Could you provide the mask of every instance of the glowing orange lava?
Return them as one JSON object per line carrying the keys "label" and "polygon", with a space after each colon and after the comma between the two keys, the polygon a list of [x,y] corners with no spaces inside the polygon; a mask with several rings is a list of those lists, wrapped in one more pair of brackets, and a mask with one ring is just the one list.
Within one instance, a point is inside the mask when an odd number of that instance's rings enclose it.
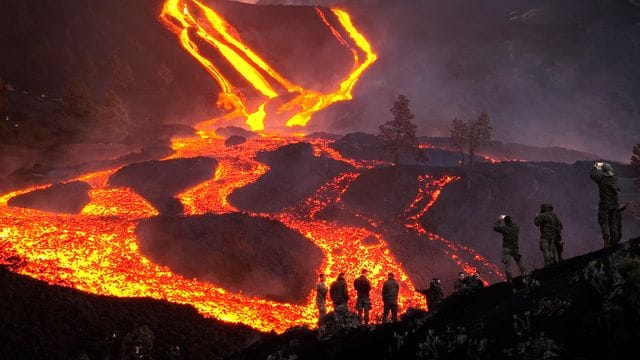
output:
{"label": "glowing orange lava", "polygon": [[[168,0],[164,3],[160,16],[163,23],[177,35],[184,49],[199,62],[216,81],[221,88],[217,104],[229,112],[224,116],[210,121],[207,125],[213,125],[221,121],[242,118],[253,131],[265,130],[265,120],[269,114],[264,110],[269,100],[285,94],[294,94],[291,100],[281,105],[274,113],[278,114],[289,113],[285,126],[306,126],[314,113],[324,109],[335,102],[350,100],[352,91],[364,71],[376,61],[377,57],[368,41],[353,24],[348,13],[339,9],[331,9],[333,14],[351,40],[347,41],[340,31],[329,23],[324,12],[319,8],[315,9],[323,22],[338,41],[352,52],[354,63],[352,70],[332,93],[325,94],[293,84],[271,66],[242,40],[235,29],[215,10],[196,0]],[[212,47],[264,98],[257,105],[251,106],[239,89],[232,85],[232,81],[215,66],[213,59],[206,57],[196,43],[196,39]],[[364,53],[364,60],[361,60],[360,52]]]}
{"label": "glowing orange lava", "polygon": [[[246,324],[260,330],[281,332],[290,327],[300,325],[314,326],[317,321],[312,288],[303,306],[267,300],[228,291],[216,284],[182,276],[149,260],[140,251],[134,230],[141,220],[157,215],[156,209],[130,189],[109,187],[107,180],[117,169],[111,169],[88,174],[72,180],[82,180],[90,185],[90,202],[75,216],[7,206],[8,199],[44,186],[28,188],[0,196],[0,263],[8,263],[18,258],[21,264],[12,270],[47,282],[71,287],[95,294],[125,297],[147,297],[192,305],[203,315],[226,321]],[[219,103],[230,112],[224,118],[244,116],[252,128],[260,129],[264,105],[250,113],[243,98],[211,61],[202,56],[194,40],[195,36],[214,47],[267,98],[278,95],[271,83],[275,79],[282,87],[301,94],[285,106],[299,109],[288,121],[287,125],[303,125],[313,113],[336,101],[347,99],[359,76],[376,58],[365,38],[355,30],[347,13],[334,8],[333,13],[358,48],[367,55],[362,64],[354,51],[357,66],[335,93],[323,95],[292,85],[245,45],[231,26],[214,11],[198,1],[167,0],[160,15],[167,26],[176,33],[185,49],[205,67],[221,86]],[[331,279],[343,270],[351,282],[363,268],[369,269],[373,287],[374,319],[381,311],[380,288],[387,272],[394,272],[401,285],[400,296],[400,311],[412,306],[425,307],[424,297],[417,293],[403,266],[396,260],[383,236],[384,230],[380,222],[360,215],[370,226],[366,227],[344,226],[315,217],[326,206],[339,204],[350,184],[358,178],[360,170],[382,164],[345,158],[330,147],[327,139],[306,139],[313,145],[315,156],[323,156],[350,163],[356,170],[338,175],[301,203],[278,213],[254,214],[275,219],[303,235],[323,251],[324,259],[319,271],[328,274]],[[177,196],[184,206],[186,215],[209,213],[220,214],[238,211],[227,199],[234,190],[254,182],[269,169],[255,159],[258,151],[271,150],[301,140],[295,137],[260,136],[238,146],[226,147],[223,139],[211,135],[206,128],[211,121],[198,124],[198,137],[173,140],[174,158],[209,156],[219,160],[211,179],[185,191]],[[453,243],[422,228],[418,220],[437,199],[443,187],[457,179],[453,177],[433,178],[424,175],[417,198],[405,212],[406,228],[430,239],[445,244],[452,259],[466,269],[483,267],[498,273],[495,267],[471,249]],[[335,37],[351,45],[327,22]],[[327,15],[318,10],[325,22]],[[364,239],[377,239],[374,244]]]}

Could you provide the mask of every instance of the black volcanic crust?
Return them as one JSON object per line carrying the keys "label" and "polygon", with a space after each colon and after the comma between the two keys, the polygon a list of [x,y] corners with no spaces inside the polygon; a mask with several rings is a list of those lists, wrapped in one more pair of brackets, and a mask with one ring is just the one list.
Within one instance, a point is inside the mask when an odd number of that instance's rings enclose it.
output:
{"label": "black volcanic crust", "polygon": [[346,157],[362,160],[382,160],[384,155],[381,149],[382,142],[375,136],[377,135],[360,132],[346,134],[329,145],[336,150],[342,155]]}
{"label": "black volcanic crust", "polygon": [[276,212],[300,202],[312,195],[314,191],[338,175],[353,169],[350,165],[328,158],[314,156],[312,144],[302,142],[281,147],[274,151],[258,153],[257,159],[270,166],[270,170],[255,182],[233,192],[229,197],[229,201],[235,206],[244,210],[260,212]]}
{"label": "black volcanic crust", "polygon": [[483,289],[450,295],[431,313],[413,309],[402,317],[402,321],[373,328],[361,328],[333,332],[329,338],[318,339],[318,330],[295,329],[278,336],[267,338],[232,356],[231,359],[260,359],[276,353],[282,358],[315,359],[503,359],[635,359],[640,338],[640,316],[638,312],[638,301],[640,294],[640,237],[620,245],[571,259],[534,272],[526,281],[521,277],[515,278],[512,284],[504,282]]}
{"label": "black volcanic crust", "polygon": [[243,137],[247,139],[253,138],[258,136],[258,134],[240,127],[234,126],[228,126],[224,127],[220,127],[215,130],[216,135],[224,137],[228,139],[229,138],[234,136],[238,136]]}
{"label": "black volcanic crust", "polygon": [[217,161],[213,158],[203,157],[196,157],[157,161],[148,161],[125,166],[120,169],[109,178],[108,184],[112,186],[129,187],[146,199],[163,215],[177,215],[183,213],[183,205],[173,196],[184,190],[210,179],[214,176]]}
{"label": "black volcanic crust", "polygon": [[248,140],[245,137],[237,135],[233,135],[231,136],[225,140],[224,145],[228,147],[233,146],[239,145],[244,143]]}
{"label": "black volcanic crust", "polygon": [[80,213],[84,206],[90,202],[90,198],[88,192],[91,188],[89,184],[81,181],[74,181],[68,183],[60,184],[56,184],[46,188],[19,195],[9,199],[8,204],[10,206],[35,209],[49,212],[75,214]]}
{"label": "black volcanic crust", "polygon": [[303,303],[314,284],[316,271],[322,262],[322,252],[306,238],[279,222],[240,213],[219,215],[206,215],[186,217],[157,217],[142,221],[136,231],[142,252],[158,263],[168,266],[174,271],[183,275],[209,281],[231,291],[241,291],[249,295],[258,296],[286,302]]}
{"label": "black volcanic crust", "polygon": [[419,182],[418,176],[429,175],[436,179],[444,175],[456,175],[460,173],[459,169],[436,168],[420,166],[401,165],[397,167],[385,166],[362,171],[362,173],[351,185],[343,196],[342,200],[349,208],[375,219],[390,219],[401,216],[417,195]]}
{"label": "black volcanic crust", "polygon": [[[0,354],[3,359],[129,359],[137,358],[170,359],[219,359],[257,340],[260,333],[245,326],[225,324],[216,320],[203,318],[192,306],[172,304],[162,301],[143,298],[120,298],[91,295],[73,289],[56,286],[50,286],[43,282],[9,272],[5,267],[0,268]],[[139,346],[139,353],[135,354],[135,346]],[[150,337],[153,345],[148,346]]]}

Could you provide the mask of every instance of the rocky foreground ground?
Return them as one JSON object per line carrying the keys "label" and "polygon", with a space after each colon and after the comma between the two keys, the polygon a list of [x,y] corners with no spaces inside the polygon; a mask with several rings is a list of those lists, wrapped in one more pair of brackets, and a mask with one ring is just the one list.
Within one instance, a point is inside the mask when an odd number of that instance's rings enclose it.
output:
{"label": "rocky foreground ground", "polygon": [[617,246],[570,259],[553,266],[532,272],[530,276],[517,278],[511,283],[502,282],[483,289],[449,296],[439,307],[430,312],[410,311],[397,323],[355,328],[352,321],[329,321],[319,330],[295,328],[281,335],[260,333],[243,326],[226,324],[199,316],[193,308],[147,299],[125,299],[90,295],[71,289],[50,285],[10,272],[19,262],[4,265],[0,270],[0,357],[4,359],[205,359],[227,358],[238,359],[344,359],[348,358],[397,359],[633,359],[640,339],[640,237]]}

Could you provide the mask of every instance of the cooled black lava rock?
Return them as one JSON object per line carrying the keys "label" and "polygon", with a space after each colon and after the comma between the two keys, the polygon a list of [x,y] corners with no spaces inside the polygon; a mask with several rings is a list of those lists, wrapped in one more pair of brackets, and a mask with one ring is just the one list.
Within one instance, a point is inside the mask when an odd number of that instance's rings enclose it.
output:
{"label": "cooled black lava rock", "polygon": [[383,152],[381,150],[381,142],[376,135],[359,132],[347,134],[341,138],[332,143],[330,146],[336,150],[342,155],[346,157],[362,160],[382,160],[384,156]]}
{"label": "cooled black lava rock", "polygon": [[60,184],[56,184],[44,189],[34,191],[13,197],[8,202],[9,206],[28,208],[58,213],[66,213],[75,214],[80,213],[84,206],[90,202],[90,198],[88,192],[91,188],[89,184],[79,181]]}
{"label": "cooled black lava rock", "polygon": [[0,329],[0,349],[3,359],[221,359],[260,339],[261,333],[244,325],[233,325],[209,318],[204,318],[192,306],[175,304],[148,298],[121,298],[110,296],[97,296],[66,287],[56,286],[22,275],[15,274],[0,265],[0,318],[2,322]]}
{"label": "cooled black lava rock", "polygon": [[257,159],[270,167],[269,171],[255,182],[233,192],[229,197],[230,202],[241,209],[260,212],[276,212],[300,202],[312,195],[314,191],[338,175],[353,169],[351,165],[325,157],[316,157],[313,152],[313,146],[308,143],[302,142],[281,147],[274,151],[258,153]]}
{"label": "cooled black lava rock", "polygon": [[206,157],[190,158],[177,159],[158,161],[150,161],[128,165],[120,169],[110,177],[108,183],[113,186],[128,187],[132,189],[143,197],[163,215],[180,215],[183,211],[183,206],[174,196],[180,192],[212,178],[214,176],[217,160]]}
{"label": "cooled black lava rock", "polygon": [[242,137],[246,139],[252,138],[258,136],[258,134],[240,127],[234,126],[228,126],[224,127],[216,128],[215,133],[219,136],[229,138],[234,136],[238,136]]}
{"label": "cooled black lava rock", "polygon": [[247,140],[245,137],[237,135],[233,135],[231,136],[225,140],[224,145],[228,147],[242,144],[246,142]]}
{"label": "cooled black lava rock", "polygon": [[142,252],[156,262],[168,266],[174,271],[188,277],[194,277],[211,282],[231,291],[241,291],[249,295],[263,297],[285,302],[304,303],[307,295],[315,283],[315,274],[322,262],[322,251],[300,234],[288,228],[280,222],[238,213],[220,215],[205,215],[185,217],[155,217],[141,222],[136,231]]}

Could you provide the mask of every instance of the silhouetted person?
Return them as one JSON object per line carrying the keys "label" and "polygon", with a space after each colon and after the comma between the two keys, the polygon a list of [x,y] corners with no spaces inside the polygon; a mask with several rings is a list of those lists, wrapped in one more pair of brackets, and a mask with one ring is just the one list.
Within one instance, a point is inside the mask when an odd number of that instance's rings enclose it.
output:
{"label": "silhouetted person", "polygon": [[480,272],[476,271],[470,276],[466,277],[465,282],[466,280],[468,290],[473,290],[477,289],[482,288],[486,285],[484,283],[481,279],[480,276]]}
{"label": "silhouetted person", "polygon": [[455,292],[462,291],[466,289],[467,289],[466,274],[465,272],[460,272],[458,273],[458,277],[454,282],[454,290]]}
{"label": "silhouetted person", "polygon": [[437,278],[433,278],[430,283],[429,289],[417,289],[416,291],[424,295],[425,295],[429,309],[432,310],[436,308],[440,304],[444,298],[444,292],[440,280]]}
{"label": "silhouetted person", "polygon": [[328,288],[325,283],[325,274],[319,274],[319,280],[316,286],[316,303],[318,310],[318,321],[320,322],[326,314],[326,296],[328,292]]}
{"label": "silhouetted person", "polygon": [[331,284],[329,292],[332,301],[334,306],[334,310],[337,310],[338,307],[341,306],[347,307],[347,303],[349,299],[348,291],[344,273],[340,273],[335,281]]}
{"label": "silhouetted person", "polygon": [[356,308],[358,314],[359,322],[368,325],[369,323],[369,312],[372,307],[369,294],[371,289],[371,284],[369,280],[366,276],[368,271],[362,269],[361,276],[357,278],[354,282],[354,287],[357,291]]}
{"label": "silhouetted person", "polygon": [[502,262],[505,267],[505,273],[508,281],[511,281],[513,276],[510,270],[510,260],[513,259],[518,268],[521,275],[525,273],[525,269],[521,263],[521,255],[519,251],[519,227],[513,222],[511,217],[506,215],[501,215],[496,222],[493,229],[497,232],[501,233],[503,238],[502,247]]}
{"label": "silhouetted person", "polygon": [[553,206],[549,204],[541,204],[541,209],[539,214],[537,214],[534,220],[534,224],[540,228],[540,248],[543,254],[545,265],[546,266],[556,263],[560,261],[563,248],[561,232],[563,227],[561,222],[557,216],[553,211]]}
{"label": "silhouetted person", "polygon": [[394,277],[394,273],[388,273],[388,279],[384,282],[382,290],[382,295],[384,307],[383,312],[383,317],[382,321],[385,322],[390,311],[391,313],[391,318],[393,322],[397,321],[398,302],[399,286]]}
{"label": "silhouetted person", "polygon": [[598,185],[599,191],[598,222],[601,229],[604,247],[608,247],[615,244],[619,243],[621,238],[621,216],[620,207],[618,199],[618,194],[621,190],[618,186],[617,179],[610,164],[599,162],[594,164],[591,170],[590,175],[593,181]]}

